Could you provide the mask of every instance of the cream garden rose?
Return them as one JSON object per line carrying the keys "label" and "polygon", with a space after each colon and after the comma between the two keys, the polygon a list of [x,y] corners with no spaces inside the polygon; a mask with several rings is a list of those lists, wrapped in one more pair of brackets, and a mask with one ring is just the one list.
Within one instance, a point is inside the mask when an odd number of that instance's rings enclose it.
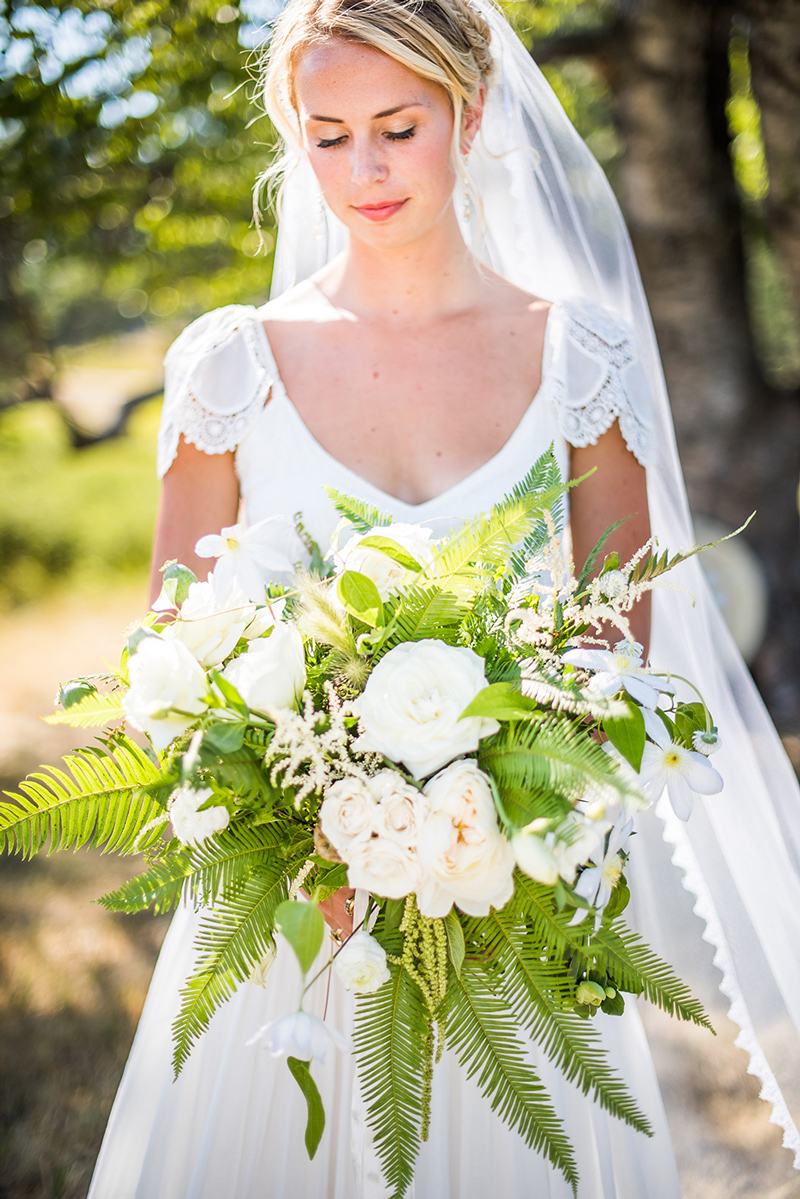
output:
{"label": "cream garden rose", "polygon": [[337,974],[346,988],[357,994],[371,994],[380,988],[391,976],[387,963],[386,952],[376,939],[362,928],[351,935],[336,955],[334,965]]}
{"label": "cream garden rose", "polygon": [[158,751],[164,751],[173,740],[187,730],[205,709],[209,689],[205,673],[189,649],[180,640],[146,635],[139,643],[129,663],[130,684],[123,701],[126,717],[134,727],[147,734]]}
{"label": "cream garden rose", "polygon": [[439,640],[427,639],[417,642],[406,642],[390,650],[372,671],[364,691],[354,705],[364,731],[354,744],[358,750],[379,752],[392,761],[403,763],[416,780],[425,778],[460,755],[474,751],[482,738],[500,728],[496,721],[477,717],[460,718],[464,709],[487,684],[484,660],[468,648],[451,646]]}
{"label": "cream garden rose", "polygon": [[430,812],[421,830],[418,845],[421,875],[417,897],[420,913],[430,917],[445,917],[454,903],[467,915],[488,916],[490,907],[501,908],[511,897],[513,891],[514,851],[498,825],[496,809],[488,778],[472,759],[455,762],[429,781],[424,790],[430,805]]}
{"label": "cream garden rose", "polygon": [[323,802],[320,809],[320,825],[323,835],[338,853],[346,860],[351,849],[356,843],[368,841],[374,831],[375,801],[364,781],[354,778],[345,778],[335,782],[326,788]]}
{"label": "cream garden rose", "polygon": [[222,672],[223,677],[235,687],[249,708],[265,712],[272,708],[291,708],[303,690],[306,677],[302,635],[292,626],[278,621],[269,636],[254,640],[246,651],[227,665]]}
{"label": "cream garden rose", "polygon": [[335,556],[339,574],[346,570],[362,573],[374,582],[383,602],[399,590],[415,572],[399,563],[388,554],[377,548],[361,544],[369,537],[383,537],[395,542],[422,567],[431,562],[434,555],[435,543],[431,543],[431,530],[421,526],[397,522],[387,526],[376,526],[367,533],[353,535]]}

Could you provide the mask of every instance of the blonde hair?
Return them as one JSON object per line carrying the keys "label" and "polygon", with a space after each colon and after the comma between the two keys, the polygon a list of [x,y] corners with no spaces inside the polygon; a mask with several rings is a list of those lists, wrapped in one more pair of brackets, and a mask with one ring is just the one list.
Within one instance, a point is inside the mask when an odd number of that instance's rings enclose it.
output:
{"label": "blonde hair", "polygon": [[276,191],[287,167],[301,147],[301,134],[295,91],[295,74],[301,56],[308,48],[334,37],[381,51],[421,77],[442,86],[449,97],[454,116],[452,161],[466,191],[471,189],[460,151],[461,126],[464,109],[477,100],[481,85],[491,79],[490,26],[469,0],[290,0],[275,26],[260,78],[265,108],[280,136],[283,151],[259,180],[256,199],[265,186]]}

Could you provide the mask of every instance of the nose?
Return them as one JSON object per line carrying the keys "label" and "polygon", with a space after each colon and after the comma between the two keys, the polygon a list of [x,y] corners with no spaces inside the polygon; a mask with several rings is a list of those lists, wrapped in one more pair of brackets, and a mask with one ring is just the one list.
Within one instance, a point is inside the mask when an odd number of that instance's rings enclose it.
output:
{"label": "nose", "polygon": [[388,176],[388,168],[382,153],[383,147],[371,137],[360,139],[354,138],[351,165],[351,181],[361,187],[368,186],[381,182]]}

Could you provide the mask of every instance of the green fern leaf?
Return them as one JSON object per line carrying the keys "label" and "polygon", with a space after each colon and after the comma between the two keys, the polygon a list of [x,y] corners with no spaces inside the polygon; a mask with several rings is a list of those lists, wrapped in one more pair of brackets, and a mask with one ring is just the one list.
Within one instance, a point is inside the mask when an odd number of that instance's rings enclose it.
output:
{"label": "green fern leaf", "polygon": [[385,526],[391,524],[393,519],[391,515],[384,514],[375,506],[369,505],[363,501],[346,495],[330,487],[324,487],[336,511],[349,522],[357,533],[365,533],[377,526]]}
{"label": "green fern leaf", "polygon": [[420,1145],[422,1116],[422,1080],[425,1064],[425,1048],[429,1025],[420,990],[404,969],[391,964],[391,980],[370,995],[359,998],[356,1005],[353,1041],[360,1082],[367,1110],[367,1122],[373,1133],[375,1147],[388,1185],[394,1189],[394,1199],[401,1199],[411,1182]]}
{"label": "green fern leaf", "polygon": [[617,984],[624,990],[643,992],[650,1001],[672,1016],[697,1024],[713,1032],[713,1028],[700,1002],[696,1000],[689,989],[674,973],[671,967],[656,955],[638,935],[631,932],[622,921],[615,921],[608,927],[598,929],[591,940],[591,950],[597,963],[607,970]]}
{"label": "green fern leaf", "polygon": [[156,842],[167,815],[146,789],[160,777],[160,769],[137,744],[126,737],[117,737],[104,743],[105,748],[88,747],[63,759],[72,777],[57,767],[45,767],[19,783],[21,793],[6,792],[12,803],[0,803],[0,848],[30,857],[49,842],[48,852],[88,845],[123,854],[139,852]]}
{"label": "green fern leaf", "polygon": [[524,1048],[512,1032],[510,1013],[506,1004],[493,990],[486,971],[465,961],[459,976],[450,970],[444,1012],[447,1040],[470,1078],[477,1074],[480,1087],[491,1103],[492,1110],[523,1138],[527,1145],[546,1156],[553,1166],[561,1171],[575,1192],[578,1179],[573,1149],[545,1088],[527,1062]]}
{"label": "green fern leaf", "polygon": [[92,692],[77,703],[64,710],[59,710],[44,718],[46,723],[53,725],[66,725],[77,728],[103,727],[114,721],[125,719],[120,690],[106,694]]}
{"label": "green fern leaf", "polygon": [[230,899],[220,900],[201,923],[196,943],[198,954],[196,969],[181,991],[181,1007],[173,1025],[174,1041],[173,1061],[176,1077],[184,1065],[195,1042],[207,1028],[214,1013],[249,976],[254,964],[264,955],[273,941],[275,910],[287,897],[287,863],[275,857],[251,874],[239,893]]}

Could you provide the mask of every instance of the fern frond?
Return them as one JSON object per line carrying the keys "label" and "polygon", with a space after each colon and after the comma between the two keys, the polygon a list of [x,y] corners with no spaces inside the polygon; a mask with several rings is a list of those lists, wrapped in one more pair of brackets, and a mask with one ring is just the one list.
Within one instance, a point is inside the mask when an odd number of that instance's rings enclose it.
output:
{"label": "fern frond", "polygon": [[588,931],[584,925],[571,926],[570,922],[574,914],[572,908],[560,913],[556,907],[553,890],[536,882],[518,869],[514,875],[516,899],[520,902],[520,915],[530,924],[533,935],[538,942],[547,946],[551,952],[566,955],[578,955],[588,967],[592,957],[587,947]]}
{"label": "fern frond", "polygon": [[595,961],[605,969],[623,990],[642,991],[651,1002],[670,1015],[682,1020],[695,1023],[713,1032],[713,1028],[700,1002],[694,998],[690,990],[674,973],[671,967],[656,955],[638,935],[631,932],[622,921],[615,921],[610,927],[598,929],[591,940],[591,950]]}
{"label": "fern frond", "polygon": [[249,976],[253,966],[272,944],[275,910],[287,895],[287,863],[275,858],[252,873],[240,892],[234,898],[219,901],[201,924],[196,943],[198,954],[196,969],[181,991],[181,1007],[173,1025],[174,1041],[173,1065],[177,1076],[188,1057],[192,1046],[207,1028],[214,1013]]}
{"label": "fern frond", "polygon": [[348,496],[330,487],[324,487],[336,511],[349,522],[357,533],[365,533],[377,526],[385,526],[392,523],[392,516],[381,512],[378,508],[356,498]]}
{"label": "fern frond", "polygon": [[502,990],[521,1025],[529,1031],[531,1038],[558,1066],[568,1080],[577,1082],[584,1094],[592,1090],[594,1099],[609,1112],[643,1133],[650,1134],[651,1128],[621,1080],[610,1067],[598,1033],[591,1023],[561,1008],[560,1002],[572,994],[572,981],[565,973],[562,963],[543,959],[543,946],[520,922],[518,912],[512,902],[499,912],[492,909],[485,921],[493,926],[495,954],[503,972]]}
{"label": "fern frond", "polygon": [[[139,852],[156,842],[166,812],[145,789],[160,777],[160,769],[137,744],[126,737],[119,737],[104,743],[105,748],[88,747],[65,757],[64,762],[71,775],[56,767],[45,767],[29,776],[19,784],[21,793],[6,792],[12,802],[0,803],[0,848],[29,858],[48,843],[49,852],[88,845],[123,854]],[[145,825],[158,823],[139,839]]]}
{"label": "fern frond", "polygon": [[551,708],[555,711],[563,711],[579,717],[588,717],[595,720],[602,720],[617,716],[625,716],[628,706],[612,697],[592,696],[586,691],[567,679],[530,670],[525,670],[522,681],[522,692],[526,697]]}
{"label": "fern frond", "polygon": [[547,1091],[526,1060],[524,1049],[511,1030],[510,1012],[505,1002],[495,994],[484,969],[465,963],[459,976],[450,971],[444,1009],[447,1040],[470,1078],[477,1074],[480,1088],[490,1101],[492,1110],[523,1138],[528,1146],[545,1155],[576,1191],[578,1179],[574,1153],[561,1122],[550,1101]]}
{"label": "fern frond", "polygon": [[114,721],[125,719],[125,715],[120,690],[104,694],[95,691],[87,695],[83,699],[64,710],[56,711],[44,718],[45,722],[52,725],[66,725],[77,728],[103,727]]}
{"label": "fern frond", "polygon": [[452,644],[459,641],[459,627],[469,613],[469,608],[455,594],[445,591],[435,585],[414,585],[404,591],[397,601],[393,611],[385,604],[392,630],[383,643],[376,657],[380,656],[394,646],[409,641],[416,641],[427,638],[437,638]]}
{"label": "fern frond", "polygon": [[421,992],[403,968],[391,964],[391,980],[370,995],[360,997],[356,1002],[353,1042],[361,1087],[367,1110],[367,1119],[386,1182],[394,1191],[394,1199],[401,1199],[411,1182],[420,1146],[423,1113],[422,1080],[426,1060],[425,1049],[429,1026]]}
{"label": "fern frond", "polygon": [[173,911],[180,901],[185,882],[192,869],[188,851],[183,850],[170,854],[165,861],[155,863],[148,870],[124,883],[117,889],[99,898],[96,902],[108,911],[123,913],[135,913],[152,907],[155,915]]}

